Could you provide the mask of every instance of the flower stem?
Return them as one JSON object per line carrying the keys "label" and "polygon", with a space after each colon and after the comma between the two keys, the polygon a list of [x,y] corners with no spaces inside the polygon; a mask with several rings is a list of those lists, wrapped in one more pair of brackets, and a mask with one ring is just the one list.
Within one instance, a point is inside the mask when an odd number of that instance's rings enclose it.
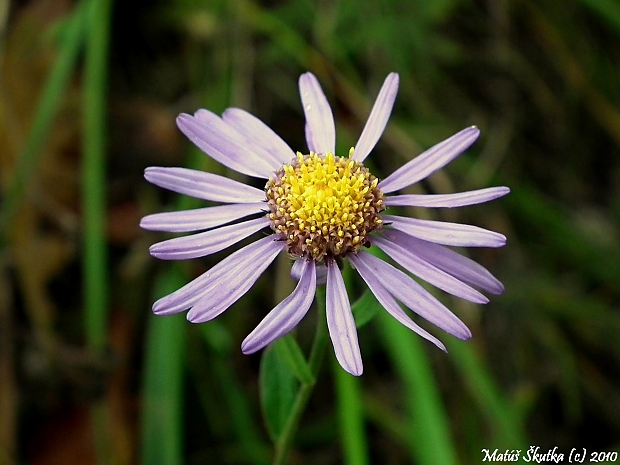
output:
{"label": "flower stem", "polygon": [[322,358],[327,340],[327,330],[325,316],[325,288],[319,287],[316,292],[316,298],[318,309],[318,318],[316,331],[308,362],[309,367],[313,377],[313,382],[302,382],[298,391],[293,408],[283,431],[275,445],[275,454],[273,465],[284,465],[288,458],[293,441],[303,414],[314,387],[321,364]]}

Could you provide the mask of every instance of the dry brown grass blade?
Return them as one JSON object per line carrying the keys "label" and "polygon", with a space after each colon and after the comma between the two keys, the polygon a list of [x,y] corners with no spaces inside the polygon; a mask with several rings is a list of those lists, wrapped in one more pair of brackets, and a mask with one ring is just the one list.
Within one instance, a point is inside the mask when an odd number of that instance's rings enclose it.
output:
{"label": "dry brown grass blade", "polygon": [[[51,349],[54,337],[50,327],[53,318],[54,306],[47,290],[49,282],[65,266],[72,254],[68,238],[72,224],[77,197],[77,162],[76,151],[78,119],[76,87],[68,96],[54,129],[49,143],[42,154],[34,178],[27,188],[26,197],[21,204],[14,223],[10,225],[8,237],[11,256],[23,294],[28,314],[40,344]],[[55,39],[50,30],[71,6],[67,1],[38,0],[19,12],[10,30],[4,51],[3,66],[5,70],[0,79],[0,148],[0,168],[3,189],[7,189],[21,148],[43,85],[55,57]]]}
{"label": "dry brown grass blade", "polygon": [[618,147],[620,147],[620,112],[592,82],[583,66],[570,50],[558,30],[534,2],[528,1],[524,3],[530,12],[531,23],[535,33],[540,37],[540,43],[546,50],[559,75],[564,77],[569,87],[573,89],[576,94],[582,96],[584,104],[591,114],[605,130]]}

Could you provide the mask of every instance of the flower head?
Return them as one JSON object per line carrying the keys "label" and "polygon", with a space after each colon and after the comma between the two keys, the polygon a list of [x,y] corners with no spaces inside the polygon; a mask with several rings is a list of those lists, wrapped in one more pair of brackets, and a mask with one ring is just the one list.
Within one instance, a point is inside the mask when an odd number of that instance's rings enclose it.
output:
{"label": "flower head", "polygon": [[218,252],[267,227],[274,232],[234,252],[204,274],[154,304],[153,311],[161,316],[188,310],[188,320],[198,323],[212,320],[245,294],[281,251],[285,251],[295,260],[291,274],[299,281],[294,291],[271,311],[241,344],[244,354],[256,352],[294,328],[311,307],[317,285],[326,284],[326,308],[328,329],[337,359],[346,371],[359,376],[363,370],[354,319],[338,262],[348,259],[384,308],[401,323],[444,350],[442,343],[415,323],[400,306],[398,302],[457,338],[468,339],[472,334],[461,321],[408,274],[363,249],[374,244],[408,272],[453,295],[478,303],[489,301],[477,288],[498,295],[504,286],[482,266],[445,246],[498,247],[505,245],[504,235],[473,226],[383,214],[390,206],[455,207],[487,202],[510,192],[507,187],[496,187],[454,194],[428,195],[388,195],[423,179],[447,164],[470,146],[480,134],[476,127],[469,127],[433,147],[380,181],[363,164],[387,125],[398,88],[398,74],[392,73],[386,78],[356,146],[345,156],[335,155],[335,128],[331,109],[315,76],[308,72],[300,77],[299,86],[306,122],[307,154],[296,153],[262,121],[242,109],[230,108],[220,117],[204,109],[192,115],[181,114],[176,121],[181,131],[204,152],[227,167],[246,175],[268,180],[263,191],[219,175],[181,168],[150,167],[144,172],[147,180],[163,188],[224,205],[185,211],[155,214],[144,217],[140,225],[145,229],[174,232],[204,231],[193,235],[171,239],[153,245],[149,252],[159,259],[189,259]]}
{"label": "flower head", "polygon": [[384,209],[381,191],[377,188],[378,180],[361,163],[349,158],[336,157],[330,152],[322,157],[312,152],[305,156],[298,153],[297,158],[289,164],[285,164],[267,184],[266,192],[272,229],[287,241],[287,249],[290,254],[297,257],[306,257],[316,262],[343,257],[359,251],[361,246],[368,243],[370,233],[381,227],[382,223],[379,212]]}

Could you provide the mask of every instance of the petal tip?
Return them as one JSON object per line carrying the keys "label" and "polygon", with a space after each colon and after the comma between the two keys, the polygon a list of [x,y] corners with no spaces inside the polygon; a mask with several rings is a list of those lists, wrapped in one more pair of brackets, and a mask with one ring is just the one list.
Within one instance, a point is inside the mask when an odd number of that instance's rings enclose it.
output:
{"label": "petal tip", "polygon": [[466,341],[472,338],[472,334],[470,330],[465,326],[461,328],[453,333],[454,337],[458,338],[458,339]]}
{"label": "petal tip", "polygon": [[193,116],[186,113],[181,113],[177,116],[176,120],[177,126],[181,127],[181,124],[184,124],[193,118]]}
{"label": "petal tip", "polygon": [[171,312],[169,311],[169,307],[167,306],[165,301],[165,297],[156,301],[152,306],[152,310],[155,315],[167,315],[172,314],[178,312]]}
{"label": "petal tip", "polygon": [[468,134],[471,139],[472,139],[472,143],[476,140],[477,140],[480,135],[481,131],[480,130],[477,126],[473,125],[466,129],[469,134]]}
{"label": "petal tip", "polygon": [[158,244],[160,243],[158,243],[151,245],[149,248],[149,254],[154,257],[157,258],[158,248]]}
{"label": "petal tip", "polygon": [[202,323],[206,321],[208,321],[208,319],[204,319],[201,314],[193,313],[191,309],[187,314],[186,317],[187,321],[188,321],[195,324]]}
{"label": "petal tip", "polygon": [[493,288],[488,290],[490,292],[494,294],[495,295],[501,295],[505,290],[505,288],[503,284],[499,281],[498,281],[494,283],[494,287]]}
{"label": "petal tip", "polygon": [[363,373],[363,367],[361,364],[358,366],[356,365],[351,367],[342,365],[341,366],[345,371],[354,376],[361,376]]}
{"label": "petal tip", "polygon": [[259,347],[246,337],[242,343],[241,346],[241,350],[244,355],[250,355],[256,352],[261,348]]}
{"label": "petal tip", "polygon": [[386,78],[386,81],[389,81],[389,84],[392,86],[398,86],[399,84],[399,74],[395,72],[390,72]]}
{"label": "petal tip", "polygon": [[305,82],[305,80],[318,80],[314,74],[312,72],[308,71],[302,74],[301,74],[299,79],[301,83],[302,78]]}

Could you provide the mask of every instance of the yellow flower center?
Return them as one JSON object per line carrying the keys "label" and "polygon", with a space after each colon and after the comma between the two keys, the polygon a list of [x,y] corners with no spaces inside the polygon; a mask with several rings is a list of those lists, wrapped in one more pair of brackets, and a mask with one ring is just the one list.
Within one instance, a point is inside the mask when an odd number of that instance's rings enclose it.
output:
{"label": "yellow flower center", "polygon": [[366,245],[368,234],[381,227],[382,223],[379,213],[384,209],[381,191],[377,187],[378,181],[362,163],[350,159],[353,153],[351,148],[348,159],[328,153],[324,156],[312,152],[308,155],[297,154],[297,158],[290,163],[285,165],[276,173],[276,177],[268,181],[265,189],[270,211],[269,215],[272,229],[286,240],[289,253],[297,257],[304,256],[320,261],[327,257],[338,258],[359,250],[361,246]]}

